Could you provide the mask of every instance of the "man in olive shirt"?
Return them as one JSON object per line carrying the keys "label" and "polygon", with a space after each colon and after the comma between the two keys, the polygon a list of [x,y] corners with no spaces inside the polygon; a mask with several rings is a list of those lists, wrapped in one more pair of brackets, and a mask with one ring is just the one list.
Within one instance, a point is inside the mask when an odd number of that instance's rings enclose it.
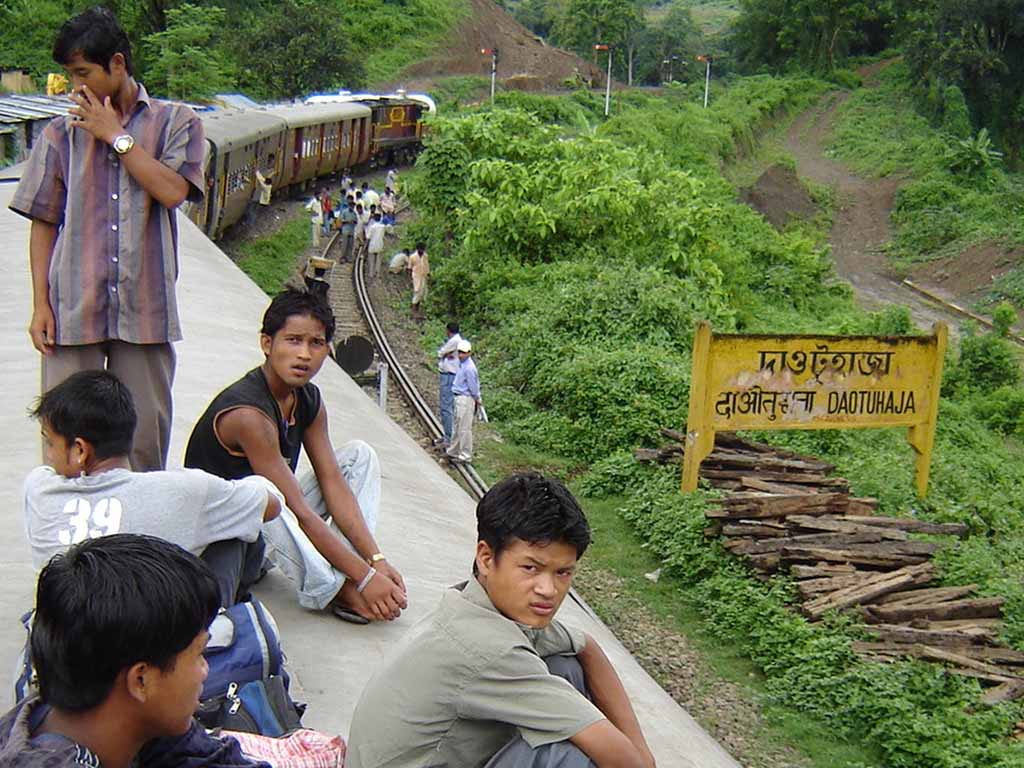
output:
{"label": "man in olive shirt", "polygon": [[575,768],[615,766],[653,768],[654,761],[622,684],[606,656],[592,638],[553,619],[570,588],[577,562],[590,542],[590,529],[581,508],[561,483],[533,473],[507,478],[488,491],[477,507],[478,535],[473,579],[446,592],[437,611],[415,628],[369,681],[354,711],[346,762],[347,768],[419,768],[447,766],[454,768]]}

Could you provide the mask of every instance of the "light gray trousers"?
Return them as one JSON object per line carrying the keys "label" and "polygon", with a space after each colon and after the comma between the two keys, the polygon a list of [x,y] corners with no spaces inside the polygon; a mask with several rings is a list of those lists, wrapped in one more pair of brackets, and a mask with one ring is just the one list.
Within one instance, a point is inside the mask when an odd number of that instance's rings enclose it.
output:
{"label": "light gray trousers", "polygon": [[[285,506],[282,499],[282,510],[278,517],[262,526],[263,536],[268,546],[267,558],[282,570],[295,585],[300,605],[308,609],[321,610],[327,607],[343,586],[346,576],[329,563],[312,544],[301,528],[293,512]],[[364,520],[371,534],[375,533],[379,512],[381,493],[381,472],[378,457],[373,448],[363,441],[352,440],[336,451],[336,459],[343,475],[357,501]],[[299,477],[299,485],[308,504],[329,526],[348,548],[355,551],[331,517],[315,474],[311,469]]]}

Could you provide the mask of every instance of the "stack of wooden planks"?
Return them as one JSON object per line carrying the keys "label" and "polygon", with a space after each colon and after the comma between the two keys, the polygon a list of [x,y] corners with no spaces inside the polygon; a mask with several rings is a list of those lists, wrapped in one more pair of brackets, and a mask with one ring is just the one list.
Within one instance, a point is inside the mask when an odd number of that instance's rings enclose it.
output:
{"label": "stack of wooden planks", "polygon": [[[997,645],[1004,599],[974,597],[977,585],[946,587],[931,586],[937,572],[931,558],[954,536],[966,536],[966,525],[875,515],[876,499],[851,497],[847,480],[832,476],[835,467],[817,459],[722,434],[699,472],[712,486],[728,491],[708,513],[707,536],[721,536],[725,547],[753,567],[762,579],[782,570],[794,578],[800,599],[797,608],[812,622],[835,610],[859,610],[871,640],[853,644],[857,654],[882,663],[908,657],[944,664],[950,673],[977,678],[989,686],[984,698],[989,703],[1024,697],[1024,653]],[[635,454],[640,461],[680,462],[685,435],[666,429],[661,434],[675,441],[661,449],[641,449]]]}

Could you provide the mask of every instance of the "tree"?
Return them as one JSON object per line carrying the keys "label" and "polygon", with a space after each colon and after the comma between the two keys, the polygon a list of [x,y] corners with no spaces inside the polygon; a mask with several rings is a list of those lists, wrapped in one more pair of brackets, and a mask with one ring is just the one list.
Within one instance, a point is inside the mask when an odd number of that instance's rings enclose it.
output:
{"label": "tree", "polygon": [[[638,81],[654,85],[668,78],[670,68],[672,80],[686,80],[695,57],[704,47],[703,36],[693,20],[689,6],[677,0],[670,7],[660,24],[648,26],[638,48],[635,77]],[[672,65],[664,65],[669,60]]]}
{"label": "tree", "polygon": [[144,40],[144,49],[148,55],[149,65],[146,71],[146,80],[152,89],[173,98],[196,100],[207,99],[219,91],[232,87],[231,66],[217,44],[220,30],[224,29],[225,10],[216,6],[198,7],[187,3],[166,11],[167,29],[147,36]]}
{"label": "tree", "polygon": [[296,98],[312,91],[357,86],[363,81],[363,67],[351,54],[345,27],[338,13],[325,12],[325,7],[314,0],[283,0],[266,7],[244,39],[249,54],[246,67],[240,74],[240,84],[260,96],[272,98]]}
{"label": "tree", "polygon": [[1024,0],[895,0],[898,25],[912,79],[919,86],[919,93],[935,118],[944,120],[947,111],[957,109],[956,94],[948,86],[956,86],[962,95],[975,125],[988,127],[993,135],[1010,151],[1012,158],[1018,157],[1024,144]]}
{"label": "tree", "polygon": [[873,47],[883,47],[887,39],[878,37],[877,30],[888,17],[888,0],[741,0],[741,13],[736,22],[734,43],[737,57],[746,70],[755,70],[795,63],[822,72],[831,72],[850,52],[869,43]]}
{"label": "tree", "polygon": [[623,63],[627,69],[627,77],[631,80],[633,58],[644,24],[642,12],[634,3],[622,0],[570,0],[564,13],[556,22],[554,38],[558,44],[583,52],[591,51],[594,44],[601,43],[620,49],[625,56]]}
{"label": "tree", "polygon": [[0,29],[4,30],[0,40],[0,69],[23,69],[38,80],[43,82],[48,72],[59,71],[59,66],[52,59],[51,52],[53,41],[60,26],[69,15],[69,5],[61,0],[6,0],[0,4]]}

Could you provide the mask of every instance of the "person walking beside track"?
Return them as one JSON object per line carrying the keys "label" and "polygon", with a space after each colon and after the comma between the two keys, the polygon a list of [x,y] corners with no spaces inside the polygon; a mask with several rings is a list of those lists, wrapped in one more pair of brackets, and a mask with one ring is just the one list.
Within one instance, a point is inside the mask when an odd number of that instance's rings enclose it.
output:
{"label": "person walking beside track", "polygon": [[320,245],[320,238],[323,221],[323,211],[321,202],[318,194],[315,194],[306,205],[305,209],[311,213],[311,230],[312,246],[317,249]]}
{"label": "person walking beside track", "polygon": [[449,460],[456,463],[471,462],[473,450],[473,428],[477,410],[482,404],[478,371],[472,358],[472,345],[467,339],[461,339],[457,345],[457,352],[460,364],[452,384],[455,410],[454,418],[454,435],[446,454]]}
{"label": "person walking beside track", "polygon": [[340,218],[341,224],[340,230],[342,242],[342,254],[340,258],[340,263],[347,263],[353,256],[353,250],[356,226],[358,219],[352,198],[350,197],[342,210]]}
{"label": "person walking beside track", "polygon": [[65,68],[73,86],[69,116],[51,119],[34,146],[9,208],[32,220],[29,247],[34,308],[28,330],[34,346],[42,355],[42,391],[47,391],[77,371],[106,368],[120,378],[132,392],[138,407],[138,435],[131,453],[131,465],[138,472],[165,468],[172,424],[172,386],[176,363],[173,343],[182,337],[175,292],[178,269],[176,208],[184,201],[202,202],[205,189],[203,166],[205,142],[202,124],[193,111],[184,105],[153,99],[134,78],[130,42],[111,11],[97,6],[70,19],[60,28],[53,46],[53,58]]}
{"label": "person walking beside track", "polygon": [[366,234],[370,273],[372,277],[376,278],[380,275],[382,256],[386,227],[382,221],[381,213],[375,213],[367,229]]}
{"label": "person walking beside track", "polygon": [[450,321],[446,326],[447,340],[437,351],[439,375],[439,409],[443,435],[441,442],[446,450],[450,446],[453,434],[454,396],[452,392],[452,386],[460,365],[457,352],[459,343],[463,340],[458,322]]}
{"label": "person walking beside track", "polygon": [[427,293],[429,272],[430,272],[429,258],[424,243],[419,242],[415,250],[410,256],[409,267],[412,277],[413,286],[412,311],[414,316],[420,312],[420,306]]}

